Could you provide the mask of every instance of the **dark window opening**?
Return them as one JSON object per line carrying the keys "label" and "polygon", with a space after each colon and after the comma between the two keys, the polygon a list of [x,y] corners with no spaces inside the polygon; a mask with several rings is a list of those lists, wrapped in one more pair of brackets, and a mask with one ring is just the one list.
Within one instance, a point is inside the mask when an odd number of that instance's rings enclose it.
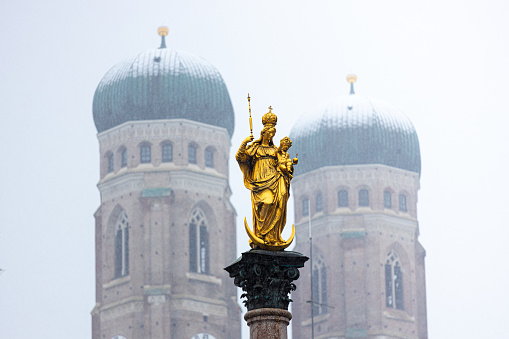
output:
{"label": "dark window opening", "polygon": [[369,207],[369,191],[366,189],[362,189],[360,190],[359,191],[359,206],[362,207]]}
{"label": "dark window opening", "polygon": [[390,191],[384,191],[384,208],[389,209],[391,209],[392,208],[391,193]]}
{"label": "dark window opening", "polygon": [[309,214],[309,200],[308,198],[304,198],[302,201],[302,216],[308,216]]}
{"label": "dark window opening", "polygon": [[129,225],[127,221],[127,216],[124,211],[118,217],[115,229],[114,248],[115,257],[114,268],[114,278],[117,278],[125,276],[129,274]]}
{"label": "dark window opening", "polygon": [[114,171],[114,156],[113,154],[109,154],[107,158],[108,158],[108,173],[110,173]]}
{"label": "dark window opening", "polygon": [[403,212],[407,212],[407,203],[406,196],[402,194],[400,194],[399,197],[399,210]]}
{"label": "dark window opening", "polygon": [[143,163],[150,163],[151,161],[151,149],[150,145],[142,145],[140,148],[140,162]]}
{"label": "dark window opening", "polygon": [[348,207],[348,191],[344,190],[340,190],[339,192],[338,190],[338,207]]}
{"label": "dark window opening", "polygon": [[205,166],[213,168],[214,167],[214,163],[213,158],[214,154],[213,150],[207,149],[205,151]]}
{"label": "dark window opening", "polygon": [[194,164],[196,164],[196,147],[192,145],[189,145],[188,148],[188,162]]}
{"label": "dark window opening", "polygon": [[208,225],[205,216],[201,210],[197,209],[193,211],[190,224],[189,235],[189,250],[190,266],[189,270],[192,272],[203,273],[210,273],[209,259],[210,257],[209,244],[209,238]]}
{"label": "dark window opening", "polygon": [[319,193],[316,197],[315,207],[317,212],[323,211],[323,197],[321,193]]}
{"label": "dark window opening", "polygon": [[385,285],[386,303],[386,307],[390,308],[394,308],[402,310],[404,309],[403,288],[403,273],[401,268],[400,261],[398,257],[394,251],[391,251],[388,255],[385,266]]}
{"label": "dark window opening", "polygon": [[172,162],[173,160],[173,149],[171,144],[163,144],[162,147],[162,162]]}
{"label": "dark window opening", "polygon": [[121,152],[121,167],[126,167],[127,165],[127,150],[124,148]]}
{"label": "dark window opening", "polygon": [[312,294],[312,311],[314,315],[324,314],[328,312],[327,301],[327,271],[323,259],[319,257],[315,266],[314,264],[312,276],[313,281]]}

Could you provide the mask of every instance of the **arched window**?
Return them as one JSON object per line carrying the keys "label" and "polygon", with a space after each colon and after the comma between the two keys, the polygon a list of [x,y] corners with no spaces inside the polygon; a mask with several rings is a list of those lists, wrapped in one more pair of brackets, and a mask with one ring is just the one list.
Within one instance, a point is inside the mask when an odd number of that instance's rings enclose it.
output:
{"label": "arched window", "polygon": [[391,250],[387,256],[385,267],[385,276],[386,298],[386,307],[399,309],[404,310],[403,297],[403,274],[400,260],[395,251]]}
{"label": "arched window", "polygon": [[386,190],[384,192],[384,208],[389,209],[393,208],[392,207],[392,196],[390,191]]}
{"label": "arched window", "polygon": [[214,166],[214,149],[210,147],[209,146],[206,150],[205,148],[205,166],[213,168]]}
{"label": "arched window", "polygon": [[209,264],[209,243],[208,222],[203,212],[199,209],[195,209],[192,213],[189,228],[189,247],[190,269],[191,272],[204,273],[210,273]]}
{"label": "arched window", "polygon": [[407,200],[405,195],[403,194],[399,194],[399,210],[403,212],[407,212]]}
{"label": "arched window", "polygon": [[188,148],[188,162],[194,164],[196,164],[196,146],[192,145],[189,145]]}
{"label": "arched window", "polygon": [[323,314],[328,312],[327,303],[327,272],[323,258],[319,255],[318,258],[314,259],[313,267],[312,284],[313,284],[312,291],[313,313],[314,315]]}
{"label": "arched window", "polygon": [[151,161],[151,148],[150,144],[142,144],[140,147],[140,163],[150,163]]}
{"label": "arched window", "polygon": [[110,173],[114,171],[114,157],[113,153],[108,153],[107,157],[108,165],[108,173]]}
{"label": "arched window", "polygon": [[121,167],[126,167],[127,165],[127,150],[124,146],[124,148],[122,148],[120,152],[121,156]]}
{"label": "arched window", "polygon": [[339,192],[338,190],[338,207],[347,207],[349,206],[348,197],[348,191],[344,190],[340,190]]}
{"label": "arched window", "polygon": [[316,212],[320,212],[323,211],[323,198],[322,193],[318,193],[316,196],[315,206]]}
{"label": "arched window", "polygon": [[359,206],[362,207],[369,207],[369,191],[366,189],[362,189],[360,190],[359,191]]}
{"label": "arched window", "polygon": [[309,199],[306,197],[302,199],[302,216],[309,216]]}
{"label": "arched window", "polygon": [[129,274],[129,226],[126,213],[122,211],[117,219],[115,226],[115,266],[114,277],[117,278],[125,276]]}
{"label": "arched window", "polygon": [[162,145],[162,162],[172,162],[173,160],[173,148],[171,143],[167,142],[163,144]]}

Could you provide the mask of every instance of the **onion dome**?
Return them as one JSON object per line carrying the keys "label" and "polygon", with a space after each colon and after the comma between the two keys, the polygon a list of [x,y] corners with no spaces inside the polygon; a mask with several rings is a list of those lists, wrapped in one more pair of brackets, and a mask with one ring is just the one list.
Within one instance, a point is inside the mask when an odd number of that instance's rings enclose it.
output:
{"label": "onion dome", "polygon": [[158,30],[162,38],[161,48],[148,50],[135,57],[119,63],[109,70],[101,80],[95,92],[93,103],[93,116],[98,133],[129,121],[171,119],[186,119],[226,128],[231,136],[234,129],[234,112],[227,88],[218,70],[208,62],[201,58],[191,54],[166,48],[165,36],[168,32],[167,28],[163,27]]}
{"label": "onion dome", "polygon": [[291,131],[290,137],[293,142],[292,151],[299,154],[299,163],[295,170],[298,175],[326,166],[381,164],[415,172],[420,175],[421,169],[420,151],[418,137],[414,127],[409,119],[398,109],[379,100],[355,94],[353,84],[356,80],[356,76],[348,76],[348,80],[351,85],[350,95],[334,98],[320,105],[300,118]]}

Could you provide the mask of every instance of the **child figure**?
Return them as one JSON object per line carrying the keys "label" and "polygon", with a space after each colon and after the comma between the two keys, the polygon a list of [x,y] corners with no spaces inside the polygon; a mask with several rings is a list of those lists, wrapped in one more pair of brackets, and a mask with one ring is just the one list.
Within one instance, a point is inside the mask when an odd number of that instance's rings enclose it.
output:
{"label": "child figure", "polygon": [[293,178],[293,172],[294,170],[293,165],[298,164],[298,158],[290,159],[288,152],[287,154],[288,149],[292,146],[292,142],[289,137],[285,136],[282,140],[281,138],[280,144],[278,150],[278,169],[285,177],[289,179],[288,182]]}

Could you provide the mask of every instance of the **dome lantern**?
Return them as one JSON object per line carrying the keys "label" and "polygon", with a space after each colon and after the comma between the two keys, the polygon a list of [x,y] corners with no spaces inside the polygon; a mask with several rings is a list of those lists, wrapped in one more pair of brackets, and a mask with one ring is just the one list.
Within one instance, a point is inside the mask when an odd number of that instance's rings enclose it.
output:
{"label": "dome lantern", "polygon": [[354,84],[357,80],[357,76],[354,74],[348,74],[346,78],[348,83],[350,83],[350,95],[355,94],[354,88]]}
{"label": "dome lantern", "polygon": [[165,26],[162,26],[158,28],[158,33],[161,37],[161,46],[159,47],[160,49],[165,48],[166,48],[166,43],[165,38],[168,34],[169,32],[169,28]]}

